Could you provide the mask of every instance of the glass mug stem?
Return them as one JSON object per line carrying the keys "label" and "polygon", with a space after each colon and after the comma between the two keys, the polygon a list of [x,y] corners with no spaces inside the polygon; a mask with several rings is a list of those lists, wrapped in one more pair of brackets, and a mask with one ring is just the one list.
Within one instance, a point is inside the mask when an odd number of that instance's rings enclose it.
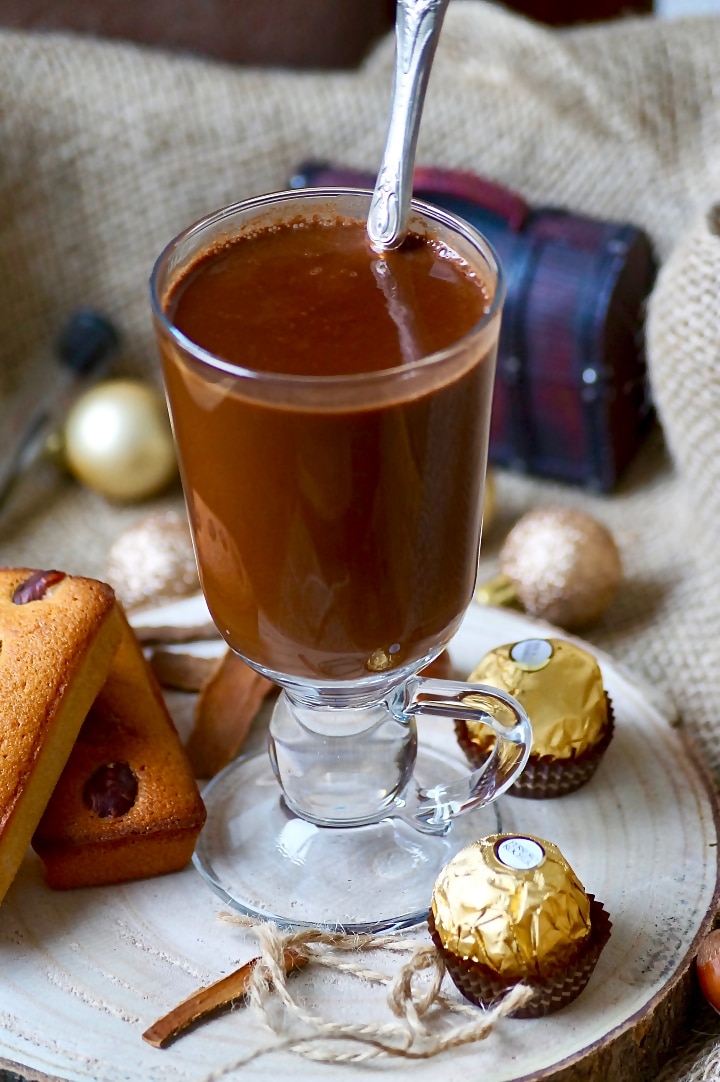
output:
{"label": "glass mug stem", "polygon": [[[526,765],[532,742],[531,724],[524,710],[514,699],[499,690],[482,685],[413,676],[382,701],[356,709],[307,707],[286,691],[281,695],[270,723],[269,752],[273,769],[288,807],[304,820],[322,827],[362,826],[388,819],[401,819],[418,831],[444,835],[457,817],[491,802],[508,789]],[[413,776],[417,752],[416,718],[424,716],[481,723],[495,735],[494,745],[484,764],[453,783],[418,784]]]}

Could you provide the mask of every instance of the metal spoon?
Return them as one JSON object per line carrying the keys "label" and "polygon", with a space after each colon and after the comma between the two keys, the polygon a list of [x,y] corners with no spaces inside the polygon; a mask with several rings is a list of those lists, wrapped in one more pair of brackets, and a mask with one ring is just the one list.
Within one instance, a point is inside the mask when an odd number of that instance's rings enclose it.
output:
{"label": "metal spoon", "polygon": [[367,219],[367,231],[373,247],[379,252],[396,248],[402,244],[406,233],[418,131],[427,84],[444,16],[449,0],[397,0],[395,66],[390,119],[383,156]]}

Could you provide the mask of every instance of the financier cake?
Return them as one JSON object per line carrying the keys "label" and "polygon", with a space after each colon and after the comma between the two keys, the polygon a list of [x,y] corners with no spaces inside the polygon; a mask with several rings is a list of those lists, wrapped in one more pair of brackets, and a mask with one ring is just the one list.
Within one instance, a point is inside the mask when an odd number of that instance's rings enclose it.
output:
{"label": "financier cake", "polygon": [[496,834],[481,839],[460,851],[442,870],[434,885],[428,922],[429,932],[456,986],[468,1000],[487,1009],[520,983],[530,990],[529,999],[511,1013],[515,1017],[532,1018],[545,1016],[571,1003],[587,985],[610,934],[611,924],[603,905],[584,890],[582,884],[556,845],[531,835]]}
{"label": "financier cake", "polygon": [[[575,791],[588,782],[595,772],[612,739],[614,728],[612,704],[604,688],[601,670],[595,656],[574,643],[558,638],[543,639],[535,638],[501,646],[487,653],[468,677],[469,681],[493,686],[513,695],[527,711],[533,728],[533,743],[527,766],[509,791],[512,795],[535,799],[558,797]],[[482,765],[492,748],[492,738],[486,727],[472,722],[456,722],[457,740],[474,766]]]}
{"label": "financier cake", "polygon": [[89,711],[67,763],[31,842],[42,860],[48,884],[56,890],[116,883],[179,870],[189,862],[206,814],[189,761],[164,702],[162,694],[132,629],[121,615],[122,636],[106,680]]}
{"label": "financier cake", "polygon": [[91,705],[105,681],[121,636],[122,622],[112,589],[103,583],[53,570],[0,569],[0,900],[7,893]]}

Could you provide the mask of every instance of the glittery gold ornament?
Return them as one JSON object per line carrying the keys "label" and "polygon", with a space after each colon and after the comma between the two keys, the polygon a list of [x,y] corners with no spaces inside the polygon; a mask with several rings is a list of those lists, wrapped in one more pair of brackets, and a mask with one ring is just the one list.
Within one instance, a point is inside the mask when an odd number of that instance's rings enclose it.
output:
{"label": "glittery gold ornament", "polygon": [[110,499],[129,502],[143,499],[163,489],[177,473],[177,462],[165,402],[155,389],[139,381],[124,379],[99,382],[79,398],[70,409],[63,428],[63,444],[64,458],[69,470],[78,480]]}
{"label": "glittery gold ornament", "polygon": [[184,512],[169,509],[147,515],[119,536],[108,553],[105,576],[124,606],[129,609],[183,597],[199,592],[200,585],[188,522]]}
{"label": "glittery gold ornament", "polygon": [[501,574],[499,578],[478,588],[477,597],[482,603],[507,604],[517,600],[528,613],[568,629],[575,629],[592,623],[604,613],[618,591],[623,573],[619,551],[611,531],[586,512],[561,508],[543,508],[526,513],[511,530],[500,552],[499,565]]}

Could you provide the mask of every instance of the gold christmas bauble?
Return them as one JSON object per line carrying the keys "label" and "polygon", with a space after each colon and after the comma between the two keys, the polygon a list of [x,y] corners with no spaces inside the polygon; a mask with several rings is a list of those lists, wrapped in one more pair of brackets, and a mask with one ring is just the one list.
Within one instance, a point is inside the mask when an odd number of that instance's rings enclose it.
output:
{"label": "gold christmas bauble", "polygon": [[162,490],[177,474],[177,461],[165,403],[159,393],[147,384],[132,379],[117,379],[98,383],[78,398],[69,411],[63,430],[63,447],[65,461],[69,470],[79,481],[112,500],[132,502],[146,498]]}
{"label": "gold christmas bauble", "polygon": [[499,563],[501,573],[511,580],[517,597],[527,612],[569,630],[591,624],[604,613],[619,589],[623,572],[620,554],[613,536],[607,528],[590,515],[582,511],[551,507],[538,509],[525,514],[510,531],[501,549]]}

